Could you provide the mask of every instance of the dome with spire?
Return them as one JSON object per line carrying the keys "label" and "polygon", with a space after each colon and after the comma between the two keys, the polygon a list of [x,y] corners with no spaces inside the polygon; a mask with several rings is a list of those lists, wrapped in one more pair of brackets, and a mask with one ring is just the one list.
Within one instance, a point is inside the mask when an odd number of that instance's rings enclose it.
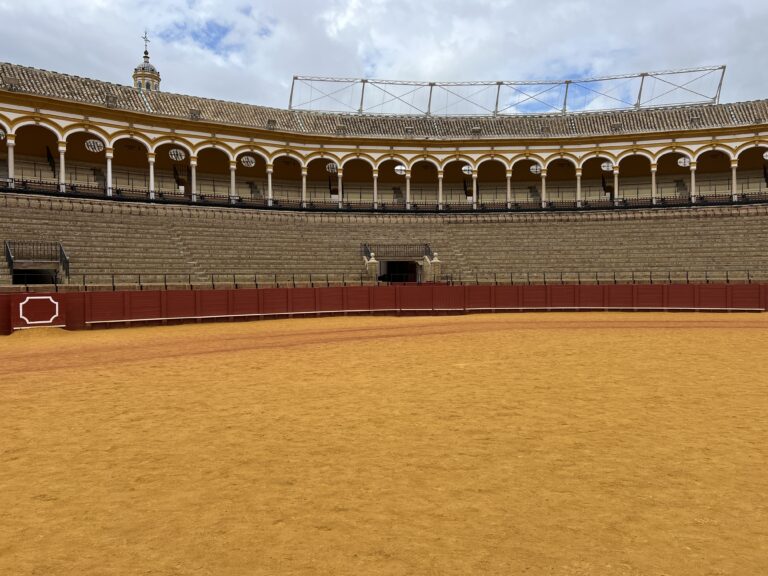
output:
{"label": "dome with spire", "polygon": [[145,44],[145,48],[143,56],[143,61],[134,69],[133,76],[133,85],[137,90],[149,92],[159,91],[160,81],[160,74],[156,67],[150,63],[150,59],[148,49],[148,44],[150,41],[145,30],[143,38]]}

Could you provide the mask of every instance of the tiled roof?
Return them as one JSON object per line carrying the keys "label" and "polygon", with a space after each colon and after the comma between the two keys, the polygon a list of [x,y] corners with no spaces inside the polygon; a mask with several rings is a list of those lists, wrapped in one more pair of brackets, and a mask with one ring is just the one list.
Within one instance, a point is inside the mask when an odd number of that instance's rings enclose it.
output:
{"label": "tiled roof", "polygon": [[162,92],[141,93],[131,87],[8,63],[0,63],[0,91],[12,89],[19,92],[163,116],[190,119],[193,115],[203,121],[223,123],[262,129],[271,128],[281,132],[305,134],[356,137],[382,137],[444,140],[478,138],[535,138],[587,136],[621,134],[646,134],[656,132],[711,128],[749,126],[768,123],[768,100],[721,104],[708,104],[648,109],[585,113],[513,116],[469,116],[461,117],[362,115],[289,110]]}

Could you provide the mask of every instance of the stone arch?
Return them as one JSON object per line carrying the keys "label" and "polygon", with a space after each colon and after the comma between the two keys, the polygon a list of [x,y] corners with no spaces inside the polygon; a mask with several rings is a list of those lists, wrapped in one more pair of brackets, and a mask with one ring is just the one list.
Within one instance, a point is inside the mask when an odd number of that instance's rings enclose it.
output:
{"label": "stone arch", "polygon": [[239,160],[240,156],[244,154],[249,153],[255,155],[259,157],[264,161],[265,165],[270,163],[270,155],[262,148],[257,146],[249,145],[237,147],[233,152],[233,155],[236,160]]}
{"label": "stone arch", "polygon": [[127,132],[113,137],[110,146],[113,152],[113,168],[112,172],[113,180],[113,189],[119,191],[141,191],[145,193],[149,188],[149,155],[150,145],[143,135]]}
{"label": "stone arch", "polygon": [[45,118],[22,117],[16,120],[13,124],[12,131],[11,133],[16,134],[19,129],[32,125],[43,126],[52,132],[56,137],[58,142],[62,140],[62,128],[54,122]]}
{"label": "stone arch", "polygon": [[188,156],[194,156],[194,147],[185,139],[176,137],[172,138],[168,137],[162,137],[152,142],[150,153],[156,153],[159,148],[166,145],[169,145],[182,148],[187,152]]}
{"label": "stone arch", "polygon": [[663,148],[656,152],[654,156],[654,163],[658,164],[658,163],[661,158],[670,154],[678,154],[686,157],[692,161],[694,160],[694,156],[690,148],[683,146],[677,145],[675,146],[668,146]]}
{"label": "stone arch", "polygon": [[640,149],[623,153],[617,156],[617,160],[616,164],[619,168],[620,177],[618,198],[627,199],[642,199],[646,200],[652,197],[652,183],[651,168],[653,164],[653,155]]}
{"label": "stone arch", "polygon": [[235,157],[231,148],[225,144],[217,140],[207,140],[197,144],[192,155],[196,157],[199,156],[200,152],[211,149],[217,150],[223,152],[227,157],[229,161],[234,161]]}
{"label": "stone arch", "polygon": [[6,117],[4,115],[0,114],[0,129],[2,130],[7,134],[11,132],[11,127],[10,129],[11,124],[10,120]]}
{"label": "stone arch", "polygon": [[473,168],[473,175],[476,174],[476,168],[468,157],[461,155],[453,155],[445,160],[442,166],[443,174],[443,195],[445,204],[461,207],[471,207],[473,198],[472,196],[473,176],[463,173],[463,165],[468,164]]}
{"label": "stone arch", "polygon": [[322,150],[311,153],[304,158],[304,166],[308,167],[311,162],[319,158],[324,159],[328,161],[332,161],[338,165],[336,166],[341,166],[340,160],[339,156],[326,150]]}
{"label": "stone arch", "polygon": [[583,169],[585,163],[589,161],[596,158],[603,158],[617,164],[616,155],[607,151],[603,149],[595,149],[589,151],[578,158],[577,163],[577,169]]}
{"label": "stone arch", "polygon": [[768,148],[768,140],[760,138],[756,138],[741,145],[734,150],[734,157],[737,159],[746,151],[752,148],[756,148],[763,147]]}
{"label": "stone arch", "polygon": [[351,161],[355,160],[359,160],[365,162],[370,165],[371,169],[376,169],[376,162],[370,155],[361,153],[352,153],[344,156],[340,159],[340,167],[344,168],[344,165]]}
{"label": "stone arch", "polygon": [[652,165],[654,162],[654,157],[653,153],[645,149],[632,148],[634,149],[627,149],[616,155],[615,159],[615,163],[619,164],[625,159],[632,156],[639,156],[647,158]]}
{"label": "stone arch", "polygon": [[513,159],[511,163],[511,204],[522,207],[540,207],[542,199],[541,196],[541,185],[542,179],[541,175],[531,172],[532,165],[544,166],[543,158],[538,155],[532,154],[527,155],[520,155]]}
{"label": "stone arch", "polygon": [[81,124],[77,124],[67,128],[65,132],[62,134],[63,140],[67,140],[71,136],[77,133],[85,133],[94,138],[101,140],[105,147],[109,147],[109,136],[107,132],[96,126]]}
{"label": "stone arch", "polygon": [[439,164],[435,159],[429,156],[415,157],[409,167],[411,178],[411,197],[412,205],[433,209],[438,205],[438,186]]}
{"label": "stone arch", "polygon": [[505,171],[510,169],[511,165],[509,159],[505,156],[498,154],[492,154],[494,153],[484,155],[478,158],[476,162],[476,168],[478,171],[484,163],[489,162],[495,161],[500,163],[505,167]]}
{"label": "stone arch", "polygon": [[410,163],[408,159],[400,154],[391,153],[380,157],[375,161],[375,169],[379,170],[384,163],[391,161],[398,161],[404,165],[408,168]]}
{"label": "stone arch", "polygon": [[514,171],[516,164],[526,161],[530,161],[538,164],[543,167],[545,166],[545,162],[543,157],[537,154],[521,154],[513,157],[509,162],[510,170]]}
{"label": "stone arch", "polygon": [[441,165],[438,159],[431,155],[423,154],[424,155],[417,156],[411,159],[410,164],[405,164],[410,171],[418,163],[425,162],[433,165],[438,172],[441,170]]}
{"label": "stone arch", "polygon": [[[63,135],[67,144],[65,155],[66,160],[65,173],[67,182],[78,187],[106,187],[106,150],[108,143],[108,138],[84,126],[71,129]],[[103,147],[101,151],[95,152],[88,149],[87,144],[89,140],[94,140],[102,143]]]}
{"label": "stone arch", "polygon": [[462,154],[454,154],[444,158],[442,163],[441,168],[444,172],[447,165],[452,164],[450,163],[462,161],[471,166],[473,170],[473,172],[477,170],[477,167],[474,160],[469,156]]}
{"label": "stone arch", "polygon": [[128,139],[141,143],[144,147],[146,152],[149,153],[152,147],[150,142],[143,134],[132,132],[121,132],[113,134],[109,144],[109,148],[114,148],[118,142]]}
{"label": "stone arch", "polygon": [[580,168],[579,161],[577,157],[569,153],[560,152],[546,157],[542,166],[542,167],[548,171],[551,164],[556,161],[562,160],[566,160],[572,164],[574,169]]}
{"label": "stone arch", "polygon": [[718,151],[723,153],[727,156],[729,160],[735,159],[735,157],[733,149],[725,145],[717,143],[715,144],[709,144],[698,149],[696,151],[693,156],[692,160],[698,162],[699,158],[704,154],[708,152],[714,151]]}
{"label": "stone arch", "polygon": [[477,178],[477,197],[479,205],[506,205],[506,175],[508,168],[508,164],[504,157],[496,155],[495,157],[489,155],[478,161],[476,170]]}
{"label": "stone arch", "polygon": [[343,161],[343,192],[344,202],[369,205],[373,205],[373,182],[374,162],[368,157],[362,155],[359,157],[353,156],[351,157],[347,156]]}
{"label": "stone arch", "polygon": [[[197,147],[195,151],[196,163],[196,193],[202,198],[225,198],[230,196],[230,164],[232,160],[232,153],[217,143],[210,142]],[[191,192],[191,178],[186,178],[185,194],[188,188]]]}
{"label": "stone arch", "polygon": [[14,138],[15,167],[14,176],[16,180],[22,180],[33,181],[37,180],[48,181],[55,181],[59,180],[60,158],[58,148],[61,136],[49,123],[32,121],[15,125],[13,130]]}

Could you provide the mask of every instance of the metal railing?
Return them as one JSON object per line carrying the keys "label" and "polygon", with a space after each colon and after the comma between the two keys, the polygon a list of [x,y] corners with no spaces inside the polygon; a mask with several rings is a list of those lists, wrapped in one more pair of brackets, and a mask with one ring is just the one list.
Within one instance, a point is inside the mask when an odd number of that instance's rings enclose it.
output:
{"label": "metal railing", "polygon": [[585,197],[579,207],[575,199],[548,194],[549,200],[544,202],[534,199],[523,200],[513,195],[509,204],[496,197],[485,199],[481,196],[476,205],[466,201],[445,202],[441,209],[436,202],[415,198],[409,207],[403,202],[380,201],[376,207],[371,200],[350,201],[346,196],[341,203],[329,200],[327,196],[322,200],[311,198],[302,203],[299,199],[287,199],[275,198],[270,206],[267,199],[260,197],[198,195],[193,199],[190,192],[156,191],[153,196],[147,189],[125,188],[113,188],[110,195],[104,187],[96,184],[63,184],[50,180],[0,180],[0,192],[23,193],[112,200],[119,201],[230,207],[257,209],[335,212],[419,213],[538,212],[565,210],[570,211],[611,210],[639,208],[655,208],[662,209],[670,207],[715,205],[739,205],[768,203],[768,190],[752,191],[741,189],[735,197],[725,192],[699,195],[694,199],[684,196],[657,196],[655,200],[649,196],[620,197],[614,201]]}
{"label": "metal railing", "polygon": [[419,259],[426,256],[432,258],[433,254],[432,247],[428,244],[420,244],[416,243],[406,244],[368,244],[366,243],[361,245],[361,254],[367,258],[370,258],[373,252],[378,260],[385,259],[394,260],[401,259]]}
{"label": "metal railing", "polygon": [[6,260],[10,272],[13,273],[17,263],[34,264],[34,263],[49,264],[56,263],[62,268],[66,276],[69,277],[70,263],[69,257],[60,242],[52,241],[14,240],[6,240],[4,243]]}

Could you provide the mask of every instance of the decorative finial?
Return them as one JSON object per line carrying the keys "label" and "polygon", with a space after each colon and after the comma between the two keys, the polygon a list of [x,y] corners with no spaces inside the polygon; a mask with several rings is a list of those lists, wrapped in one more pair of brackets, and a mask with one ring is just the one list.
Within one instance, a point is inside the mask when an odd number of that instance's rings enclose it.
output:
{"label": "decorative finial", "polygon": [[144,35],[141,37],[144,41],[145,51],[145,55],[148,54],[148,45],[150,42],[150,40],[148,36],[147,30],[145,28]]}

